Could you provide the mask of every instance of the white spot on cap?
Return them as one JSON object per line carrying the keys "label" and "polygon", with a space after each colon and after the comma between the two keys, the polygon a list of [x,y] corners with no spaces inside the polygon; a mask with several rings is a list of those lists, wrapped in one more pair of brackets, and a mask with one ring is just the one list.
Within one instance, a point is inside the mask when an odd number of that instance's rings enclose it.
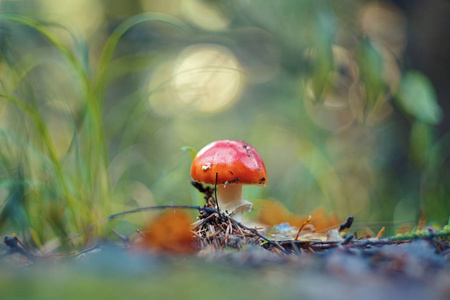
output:
{"label": "white spot on cap", "polygon": [[211,163],[204,163],[206,164],[202,166],[202,170],[207,171],[205,170],[211,169]]}

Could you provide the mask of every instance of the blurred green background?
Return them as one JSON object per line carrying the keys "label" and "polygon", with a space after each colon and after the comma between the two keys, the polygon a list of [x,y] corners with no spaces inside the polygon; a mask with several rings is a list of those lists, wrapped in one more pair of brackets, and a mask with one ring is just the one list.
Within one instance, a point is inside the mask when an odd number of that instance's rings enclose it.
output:
{"label": "blurred green background", "polygon": [[264,199],[277,199],[298,215],[306,215],[319,205],[343,218],[351,214],[359,222],[388,222],[389,230],[406,221],[417,222],[422,212],[429,222],[447,223],[450,210],[450,136],[448,132],[449,27],[448,14],[450,7],[447,1],[272,1],[156,0],[112,1],[0,0],[0,233],[9,234],[15,232],[38,246],[55,238],[60,242],[81,232],[81,239],[71,239],[72,244],[82,244],[98,234],[109,234],[112,227],[128,235],[152,215],[134,215],[106,224],[101,221],[110,214],[142,206],[174,204],[202,204],[202,196],[189,184],[190,154],[180,149],[186,145],[197,150],[217,139],[243,140],[253,145],[264,159],[268,172],[267,188],[245,187],[244,194],[257,208],[248,217],[255,216]]}

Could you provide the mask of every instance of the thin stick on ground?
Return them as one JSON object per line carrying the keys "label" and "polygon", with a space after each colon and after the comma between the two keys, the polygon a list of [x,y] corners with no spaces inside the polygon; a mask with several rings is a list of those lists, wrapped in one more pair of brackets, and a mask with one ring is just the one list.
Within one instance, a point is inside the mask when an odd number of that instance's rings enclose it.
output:
{"label": "thin stick on ground", "polygon": [[217,186],[218,176],[218,172],[216,172],[215,182],[214,191],[215,196],[213,197],[215,198],[214,201],[218,211],[220,212],[220,209],[219,204],[217,198]]}
{"label": "thin stick on ground", "polygon": [[174,209],[174,208],[179,209],[195,209],[200,211],[204,211],[208,213],[213,213],[218,211],[212,208],[206,207],[187,205],[164,205],[160,206],[156,206],[142,207],[140,208],[113,214],[107,217],[107,220],[111,220],[116,218],[122,216],[130,214],[153,210]]}

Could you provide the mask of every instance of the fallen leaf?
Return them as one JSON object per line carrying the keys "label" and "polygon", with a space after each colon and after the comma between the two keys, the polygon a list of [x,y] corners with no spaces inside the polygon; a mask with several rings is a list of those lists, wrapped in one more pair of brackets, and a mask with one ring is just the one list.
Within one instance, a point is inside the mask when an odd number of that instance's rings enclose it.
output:
{"label": "fallen leaf", "polygon": [[312,212],[303,216],[297,215],[290,212],[284,205],[279,202],[275,200],[269,200],[263,204],[258,217],[258,221],[269,226],[273,226],[282,223],[288,223],[292,226],[298,227],[299,228],[307,221],[309,216],[311,216],[311,225],[318,231],[322,231],[331,228],[335,226],[339,226],[340,222],[336,215],[332,214],[328,214],[323,207],[318,207]]}
{"label": "fallen leaf", "polygon": [[378,233],[376,237],[379,239],[383,236],[385,229],[385,227],[383,226]]}
{"label": "fallen leaf", "polygon": [[186,213],[169,211],[158,217],[146,226],[142,233],[142,238],[137,243],[138,247],[153,250],[151,251],[165,252],[173,254],[189,254],[196,251],[195,247],[193,234],[191,230],[192,222],[191,218]]}
{"label": "fallen leaf", "polygon": [[426,221],[427,219],[425,213],[422,212],[424,211],[420,211],[420,218],[417,226],[417,230],[422,230],[426,225]]}
{"label": "fallen leaf", "polygon": [[332,242],[339,242],[343,240],[339,233],[338,229],[332,229],[327,232],[327,241]]}

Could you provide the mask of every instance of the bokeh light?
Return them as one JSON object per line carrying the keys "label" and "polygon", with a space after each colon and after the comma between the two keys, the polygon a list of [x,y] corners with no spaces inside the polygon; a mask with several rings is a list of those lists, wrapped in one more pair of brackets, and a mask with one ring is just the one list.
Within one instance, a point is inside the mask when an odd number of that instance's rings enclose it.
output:
{"label": "bokeh light", "polygon": [[186,0],[182,2],[182,7],[183,15],[187,18],[193,23],[199,27],[206,30],[211,30],[218,31],[226,29],[230,21],[220,9],[219,5],[217,2],[197,0]]}
{"label": "bokeh light", "polygon": [[235,57],[227,48],[210,44],[200,44],[189,47],[182,52],[176,61],[170,61],[163,64],[157,69],[150,82],[150,105],[156,112],[163,115],[170,114],[176,114],[182,111],[190,111],[197,110],[201,112],[218,112],[231,106],[238,98],[243,87],[243,75],[239,63]]}
{"label": "bokeh light", "polygon": [[232,53],[226,48],[214,45],[195,45],[185,49],[178,59],[176,65],[174,72],[173,86],[176,90],[179,98],[181,102],[187,105],[196,107],[198,110],[206,112],[216,112],[230,106],[238,97],[242,89],[243,81],[243,76],[238,62]]}
{"label": "bokeh light", "polygon": [[391,3],[385,2],[375,2],[375,1],[366,5],[361,15],[362,30],[376,46],[386,48],[394,55],[398,58],[400,58],[406,46],[406,32],[407,24],[405,16],[398,7]]}
{"label": "bokeh light", "polygon": [[[63,22],[80,29],[84,34],[89,35],[93,33],[101,26],[103,19],[103,14],[104,12],[103,7],[99,1],[95,0],[81,0],[66,2],[68,1],[46,0],[39,0],[39,8],[44,19],[52,20],[55,22],[59,23]],[[85,8],[89,6],[89,9]]]}

